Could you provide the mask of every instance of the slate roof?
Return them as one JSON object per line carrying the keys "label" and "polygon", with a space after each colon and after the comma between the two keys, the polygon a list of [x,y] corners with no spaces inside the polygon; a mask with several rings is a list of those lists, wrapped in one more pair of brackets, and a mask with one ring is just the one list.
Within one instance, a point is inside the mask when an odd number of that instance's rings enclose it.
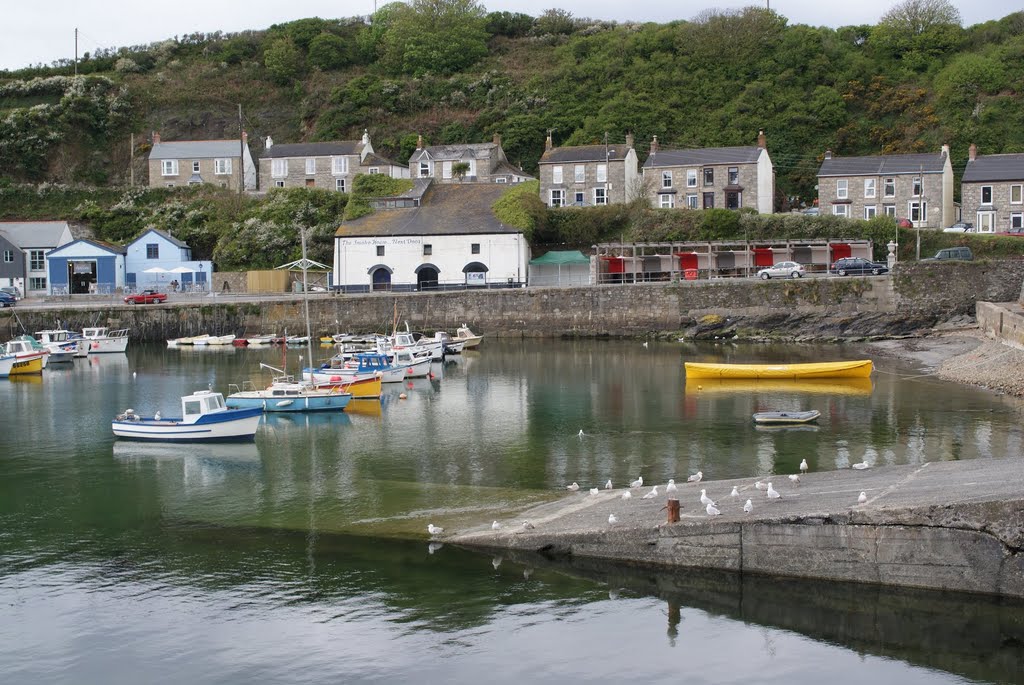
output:
{"label": "slate roof", "polygon": [[261,159],[270,158],[321,157],[326,156],[356,155],[360,154],[363,148],[363,143],[359,140],[353,141],[332,141],[312,143],[282,144],[275,144],[261,154]]}
{"label": "slate roof", "polygon": [[239,140],[204,140],[202,141],[178,141],[160,142],[153,145],[149,156],[150,160],[179,159],[226,158],[238,157],[241,153]]}
{"label": "slate roof", "polygon": [[540,163],[603,162],[607,159],[609,161],[623,161],[631,149],[624,144],[613,144],[606,146],[602,144],[594,145],[559,147],[550,150],[546,150],[540,159]]}
{"label": "slate roof", "polygon": [[874,176],[916,173],[943,173],[947,155],[940,153],[865,156],[824,159],[817,176],[854,176],[863,175]]}
{"label": "slate roof", "polygon": [[336,237],[400,236],[501,233],[521,233],[519,229],[505,225],[497,219],[492,210],[492,206],[510,186],[502,184],[434,184],[424,196],[420,207],[378,211],[350,222],[343,223],[336,231]]}
{"label": "slate roof", "polygon": [[0,222],[0,232],[13,244],[20,248],[45,248],[56,247],[64,231],[69,228],[67,221],[32,221],[28,222]]}
{"label": "slate roof", "polygon": [[430,158],[440,161],[470,159],[485,159],[490,158],[492,150],[498,146],[494,142],[486,143],[452,144],[448,145],[428,146],[420,150],[416,150],[410,158],[410,161],[417,160],[423,156],[423,151],[427,152]]}
{"label": "slate roof", "polygon": [[755,146],[740,146],[736,147],[701,148],[695,149],[660,149],[656,152],[649,155],[643,166],[647,168],[725,164],[757,163],[762,148]]}
{"label": "slate roof", "polygon": [[146,230],[131,242],[136,242],[140,240],[150,233],[155,233],[179,248],[189,248],[188,244],[159,229],[151,228]]}
{"label": "slate roof", "polygon": [[405,168],[408,166],[391,160],[376,154],[375,152],[367,155],[361,164],[364,166],[385,166],[390,165]]}
{"label": "slate roof", "polygon": [[124,246],[118,245],[109,242],[83,238],[67,243],[48,253],[47,258],[53,256],[57,256],[62,253],[67,252],[74,254],[74,247],[79,244],[83,243],[98,247],[109,252],[120,255],[125,255],[128,249]]}
{"label": "slate roof", "polygon": [[1012,181],[1024,181],[1024,153],[977,156],[975,160],[968,162],[961,182]]}

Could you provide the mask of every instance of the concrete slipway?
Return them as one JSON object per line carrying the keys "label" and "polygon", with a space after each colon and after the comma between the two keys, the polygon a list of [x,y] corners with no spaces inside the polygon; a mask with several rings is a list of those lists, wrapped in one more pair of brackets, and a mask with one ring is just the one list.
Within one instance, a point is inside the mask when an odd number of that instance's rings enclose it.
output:
{"label": "concrete slipway", "polygon": [[[589,484],[557,501],[542,504],[502,521],[500,530],[492,530],[491,523],[445,536],[444,541],[469,547],[531,551],[550,557],[606,559],[636,564],[857,582],[1024,597],[1024,458],[945,462],[804,474],[796,485],[784,475],[769,479],[782,498],[769,501],[753,479],[708,481],[698,484],[677,484],[681,511],[679,523],[666,524],[664,483],[659,484],[657,498],[642,499],[652,484],[631,491],[632,499],[622,500],[623,488],[588,494]],[[699,500],[701,488],[715,501],[722,515],[709,517]],[[742,506],[749,497],[754,511],[745,514]],[[857,502],[862,490],[868,496],[864,505]],[[615,514],[619,522],[608,524],[609,514]],[[739,489],[739,497],[729,496],[734,485]]]}

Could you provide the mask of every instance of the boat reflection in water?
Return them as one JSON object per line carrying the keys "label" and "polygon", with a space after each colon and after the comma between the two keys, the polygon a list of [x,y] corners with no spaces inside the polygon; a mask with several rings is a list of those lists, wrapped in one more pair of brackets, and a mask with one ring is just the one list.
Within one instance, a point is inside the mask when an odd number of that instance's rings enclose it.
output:
{"label": "boat reflection in water", "polygon": [[691,379],[686,382],[685,389],[687,394],[706,393],[797,393],[843,395],[870,395],[873,390],[872,380],[868,378],[831,378],[825,379],[784,380],[780,379],[759,380],[755,379]]}
{"label": "boat reflection in water", "polygon": [[[334,412],[318,412],[314,413],[298,412],[281,412],[265,414],[264,421],[267,429],[272,430],[296,428],[313,428],[325,426],[332,427],[343,427],[351,424],[351,420],[348,415],[348,409],[356,402],[349,402],[344,411]],[[365,402],[376,405],[379,409],[380,401]]]}
{"label": "boat reflection in water", "polygon": [[252,442],[228,443],[190,443],[186,444],[161,442],[127,441],[120,440],[113,443],[113,456],[119,460],[128,461],[161,460],[205,460],[241,463],[259,464],[261,458],[258,446]]}

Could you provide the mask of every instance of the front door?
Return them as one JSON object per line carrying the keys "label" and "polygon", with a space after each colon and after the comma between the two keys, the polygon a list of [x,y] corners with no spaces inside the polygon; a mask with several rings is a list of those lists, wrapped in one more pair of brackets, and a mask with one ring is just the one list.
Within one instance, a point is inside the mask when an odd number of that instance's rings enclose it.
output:
{"label": "front door", "polygon": [[68,263],[68,272],[69,277],[68,281],[70,294],[86,294],[90,292],[90,286],[96,282],[96,261],[74,261]]}
{"label": "front door", "polygon": [[438,286],[439,276],[439,272],[435,269],[428,267],[420,269],[417,275],[417,283],[419,291],[425,290],[436,289]]}
{"label": "front door", "polygon": [[386,268],[377,268],[372,275],[372,290],[377,291],[385,291],[391,289],[391,274]]}

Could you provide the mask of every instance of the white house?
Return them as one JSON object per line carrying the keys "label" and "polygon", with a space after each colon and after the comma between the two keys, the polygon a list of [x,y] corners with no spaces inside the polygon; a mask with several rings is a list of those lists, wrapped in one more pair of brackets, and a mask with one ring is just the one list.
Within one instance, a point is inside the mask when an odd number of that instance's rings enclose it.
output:
{"label": "white house", "polygon": [[492,205],[509,187],[497,184],[438,185],[430,184],[416,203],[374,202],[377,207],[395,206],[400,208],[378,210],[371,214],[343,224],[336,232],[332,285],[345,292],[402,291],[474,287],[517,287],[526,282],[530,248],[521,231],[501,223],[493,214]]}
{"label": "white house", "polygon": [[50,294],[64,292],[68,294],[112,293],[125,285],[125,257],[126,249],[122,246],[86,239],[80,239],[66,244],[46,254],[46,262]]}
{"label": "white house", "polygon": [[27,222],[0,222],[0,245],[3,253],[0,262],[0,286],[13,286],[18,288],[25,297],[47,295],[48,285],[46,257],[53,250],[75,240],[67,221],[29,221]]}
{"label": "white house", "polygon": [[[125,260],[125,286],[140,289],[151,287],[167,288],[172,280],[178,282],[180,289],[184,290],[194,285],[204,290],[212,279],[212,261],[193,261],[190,247],[185,243],[162,231],[150,228],[127,245]],[[163,268],[163,272],[155,271]]]}

